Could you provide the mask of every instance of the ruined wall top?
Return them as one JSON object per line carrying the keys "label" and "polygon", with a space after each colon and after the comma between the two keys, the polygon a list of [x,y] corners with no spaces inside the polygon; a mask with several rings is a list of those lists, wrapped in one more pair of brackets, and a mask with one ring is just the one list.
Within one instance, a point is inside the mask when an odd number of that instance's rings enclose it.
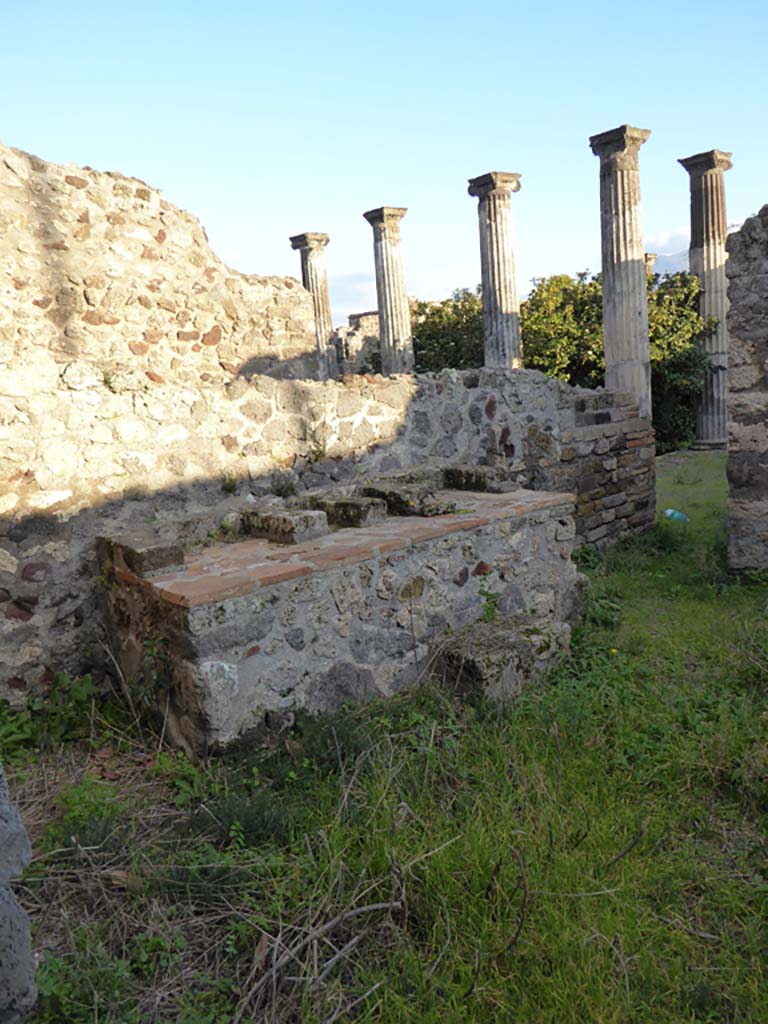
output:
{"label": "ruined wall top", "polygon": [[0,284],[0,361],[46,364],[82,360],[105,369],[131,367],[140,374],[187,382],[228,380],[239,373],[268,372],[290,377],[313,377],[315,355],[314,316],[311,298],[293,278],[249,276],[229,269],[212,251],[198,219],[165,200],[160,192],[138,179],[71,165],[57,165],[0,144],[0,257],[5,273]]}

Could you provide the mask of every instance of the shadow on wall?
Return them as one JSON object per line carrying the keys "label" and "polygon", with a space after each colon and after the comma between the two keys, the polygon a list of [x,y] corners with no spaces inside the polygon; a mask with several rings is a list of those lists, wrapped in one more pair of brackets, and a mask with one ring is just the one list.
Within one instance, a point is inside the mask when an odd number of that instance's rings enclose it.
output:
{"label": "shadow on wall", "polygon": [[[118,375],[107,389],[98,379],[65,371],[49,414],[54,430],[41,439],[37,417],[28,413],[40,396],[15,396],[16,417],[6,427],[17,439],[4,457],[7,484],[0,501],[14,508],[0,517],[0,697],[21,703],[29,689],[52,680],[55,670],[82,671],[106,665],[98,611],[100,574],[94,546],[97,535],[140,527],[175,529],[194,542],[216,528],[234,498],[268,492],[274,485],[301,489],[348,482],[371,471],[386,472],[430,459],[456,456],[461,410],[414,408],[413,396],[421,391],[436,392],[437,383],[358,378],[351,384],[236,379],[229,387],[200,389],[189,395],[177,387],[141,385],[142,391],[122,390]],[[35,471],[54,464],[58,483],[54,489],[38,485]],[[59,452],[66,451],[70,465],[56,459]]]}
{"label": "shadow on wall", "polygon": [[283,360],[277,360],[268,355],[261,355],[246,359],[237,370],[236,376],[247,381],[256,376],[269,376],[279,380],[300,380],[306,378],[307,370],[307,356],[301,356]]}

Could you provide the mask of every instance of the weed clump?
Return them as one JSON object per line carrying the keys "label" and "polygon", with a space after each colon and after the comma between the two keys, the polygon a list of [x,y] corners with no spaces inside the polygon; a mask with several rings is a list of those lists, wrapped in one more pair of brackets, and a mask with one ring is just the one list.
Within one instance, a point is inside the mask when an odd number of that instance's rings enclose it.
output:
{"label": "weed clump", "polygon": [[272,473],[270,479],[270,490],[279,497],[286,498],[296,495],[296,482],[294,476],[289,472],[279,470]]}
{"label": "weed clump", "polygon": [[93,727],[95,708],[100,696],[90,674],[72,678],[64,673],[56,673],[52,684],[45,695],[30,697],[25,708],[13,711],[6,702],[0,700],[0,757],[10,760],[24,752],[34,749],[52,749],[66,741],[84,740],[90,736]]}

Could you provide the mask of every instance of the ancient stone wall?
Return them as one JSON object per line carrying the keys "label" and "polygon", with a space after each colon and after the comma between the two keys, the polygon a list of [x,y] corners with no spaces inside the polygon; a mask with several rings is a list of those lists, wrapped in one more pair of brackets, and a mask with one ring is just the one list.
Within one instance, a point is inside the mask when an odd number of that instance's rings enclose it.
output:
{"label": "ancient stone wall", "polygon": [[627,397],[570,388],[537,372],[470,371],[411,377],[349,377],[343,382],[282,381],[264,377],[200,386],[155,382],[134,371],[117,372],[107,385],[90,363],[73,360],[35,390],[23,374],[0,376],[3,487],[0,493],[0,696],[21,703],[29,687],[98,657],[100,573],[95,556],[95,537],[124,527],[202,517],[215,530],[230,494],[325,486],[413,466],[457,463],[496,467],[507,480],[535,489],[577,493],[577,528],[582,541],[601,545],[653,522],[653,443],[650,428]]}
{"label": "ancient stone wall", "polygon": [[184,519],[217,527],[228,494],[269,491],[276,469],[285,474],[275,486],[305,489],[411,466],[457,463],[499,467],[507,480],[535,489],[577,493],[577,530],[582,541],[602,545],[653,520],[653,445],[651,428],[626,396],[576,390],[534,372],[471,371],[391,378],[350,376],[341,381],[304,380],[315,375],[316,348],[311,295],[291,279],[246,277],[229,270],[211,253],[199,223],[140,181],[84,168],[56,166],[4,147],[0,151],[0,254],[5,272],[0,279],[0,696],[18,703],[59,670],[78,671],[102,659],[98,597],[103,584],[95,555],[95,537],[129,526]]}
{"label": "ancient stone wall", "polygon": [[25,370],[25,388],[34,389],[38,373],[46,385],[72,358],[92,364],[101,379],[108,382],[113,370],[129,368],[154,383],[175,381],[195,385],[259,372],[297,378],[317,376],[312,297],[292,278],[245,276],[227,268],[211,251],[201,225],[193,216],[173,206],[156,190],[137,179],[75,166],[58,166],[0,144],[0,372]]}
{"label": "ancient stone wall", "polygon": [[337,350],[339,367],[342,374],[352,374],[374,372],[381,369],[379,316],[377,311],[354,314],[350,314],[348,326],[336,328],[332,341]]}
{"label": "ancient stone wall", "polygon": [[768,204],[756,216],[747,220],[739,231],[729,236],[727,246],[729,254],[727,265],[730,307],[728,318],[730,341],[728,380],[728,476],[730,493],[728,505],[729,563],[735,569],[768,569]]}

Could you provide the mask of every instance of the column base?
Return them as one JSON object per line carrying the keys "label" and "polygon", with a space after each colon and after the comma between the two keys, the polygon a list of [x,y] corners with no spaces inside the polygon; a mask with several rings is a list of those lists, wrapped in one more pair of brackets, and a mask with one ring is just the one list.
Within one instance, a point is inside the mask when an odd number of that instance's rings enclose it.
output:
{"label": "column base", "polygon": [[727,440],[711,440],[713,441],[696,440],[691,446],[690,450],[697,451],[727,450]]}

